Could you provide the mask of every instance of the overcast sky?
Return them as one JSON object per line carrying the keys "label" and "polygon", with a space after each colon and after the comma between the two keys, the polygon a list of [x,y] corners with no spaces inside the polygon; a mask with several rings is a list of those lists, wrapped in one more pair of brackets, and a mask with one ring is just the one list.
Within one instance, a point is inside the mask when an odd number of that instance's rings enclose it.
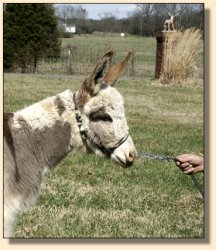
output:
{"label": "overcast sky", "polygon": [[114,14],[117,18],[120,18],[127,17],[129,12],[130,12],[136,9],[136,5],[134,4],[82,4],[83,7],[85,7],[88,13],[89,18],[96,19],[100,19],[104,12],[110,12]]}
{"label": "overcast sky", "polygon": [[136,9],[136,4],[114,4],[116,3],[110,4],[106,4],[100,3],[102,4],[71,4],[74,5],[80,5],[84,7],[87,10],[88,14],[88,18],[93,19],[101,19],[102,15],[103,17],[104,12],[110,12],[114,14],[116,18],[123,18],[128,16],[128,14]]}

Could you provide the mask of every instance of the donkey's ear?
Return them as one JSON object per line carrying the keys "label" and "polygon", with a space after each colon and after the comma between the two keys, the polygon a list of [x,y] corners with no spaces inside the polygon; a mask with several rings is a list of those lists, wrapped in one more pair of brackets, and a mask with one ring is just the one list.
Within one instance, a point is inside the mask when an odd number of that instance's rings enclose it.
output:
{"label": "donkey's ear", "polygon": [[85,81],[82,88],[84,87],[85,89],[85,91],[87,91],[89,95],[93,96],[97,94],[103,86],[101,85],[104,85],[103,79],[104,77],[109,71],[113,55],[113,51],[108,51],[102,58],[99,63],[95,66],[94,70],[92,71],[90,75]]}
{"label": "donkey's ear", "polygon": [[108,72],[110,69],[112,59],[113,55],[113,51],[108,51],[102,58],[101,60],[96,66],[92,73],[93,83],[98,84],[96,83],[100,82],[100,80],[104,78],[104,77]]}
{"label": "donkey's ear", "polygon": [[105,79],[103,79],[106,84],[114,85],[116,81],[121,74],[125,68],[132,54],[132,52],[128,52],[128,53],[124,60],[118,64],[112,67],[104,78]]}
{"label": "donkey's ear", "polygon": [[79,105],[81,109],[87,101],[93,96],[97,94],[103,87],[107,86],[107,85],[103,80],[104,77],[109,71],[113,55],[113,50],[112,52],[111,50],[106,53],[105,53],[100,62],[96,65],[94,69],[89,76],[90,77],[87,77],[83,83],[81,88],[79,100]]}

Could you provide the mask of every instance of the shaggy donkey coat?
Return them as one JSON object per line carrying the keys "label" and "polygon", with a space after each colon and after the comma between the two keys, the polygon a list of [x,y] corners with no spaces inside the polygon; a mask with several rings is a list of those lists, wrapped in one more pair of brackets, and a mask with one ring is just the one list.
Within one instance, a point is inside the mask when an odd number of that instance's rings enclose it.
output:
{"label": "shaggy donkey coat", "polygon": [[91,151],[98,155],[111,158],[122,166],[131,166],[137,153],[132,140],[128,133],[128,128],[124,113],[123,100],[121,96],[116,89],[110,86],[115,82],[129,60],[130,54],[120,63],[111,68],[110,67],[113,52],[109,51],[96,66],[93,71],[84,82],[80,90],[74,94],[69,90],[64,91],[56,96],[50,97],[14,113],[5,113],[4,116],[4,237],[11,237],[14,224],[18,215],[28,206],[34,202],[40,189],[43,175],[53,169],[70,151],[74,147],[83,149],[88,152]]}

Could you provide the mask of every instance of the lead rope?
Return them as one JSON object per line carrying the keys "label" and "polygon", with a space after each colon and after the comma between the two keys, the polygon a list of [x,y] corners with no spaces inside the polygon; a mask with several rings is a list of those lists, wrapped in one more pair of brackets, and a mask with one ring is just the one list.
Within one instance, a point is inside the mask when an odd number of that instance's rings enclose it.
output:
{"label": "lead rope", "polygon": [[[137,157],[140,158],[149,158],[151,159],[163,161],[164,160],[170,162],[176,162],[176,158],[175,157],[165,156],[164,156],[153,154],[141,152],[138,152]],[[197,180],[193,173],[190,173],[190,175],[196,187],[199,191],[202,196],[203,198],[204,196],[204,191],[203,189]]]}

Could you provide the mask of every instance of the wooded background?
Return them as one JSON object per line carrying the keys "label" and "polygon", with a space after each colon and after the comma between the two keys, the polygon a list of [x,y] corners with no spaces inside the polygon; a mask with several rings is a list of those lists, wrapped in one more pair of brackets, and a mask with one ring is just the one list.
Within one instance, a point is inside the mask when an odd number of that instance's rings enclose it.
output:
{"label": "wooded background", "polygon": [[[126,18],[117,19],[117,12],[102,12],[100,20],[96,20],[88,18],[89,13],[82,5],[74,4],[10,4],[6,3],[4,7],[4,72],[39,73],[53,73],[82,74],[86,72],[92,65],[100,54],[106,50],[111,48],[123,53],[129,49],[134,52],[134,57],[128,74],[133,76],[135,75],[152,77],[155,65],[155,58],[156,42],[154,36],[156,32],[163,30],[163,24],[165,20],[170,18],[169,15],[177,15],[175,18],[175,28],[178,30],[184,30],[190,27],[195,27],[203,32],[204,16],[204,4],[137,4],[135,10],[129,13]],[[76,28],[76,34],[65,32],[65,25],[74,25]],[[120,33],[124,33],[126,37],[120,37]],[[141,74],[147,69],[148,73]],[[144,66],[142,62],[147,62]]]}

